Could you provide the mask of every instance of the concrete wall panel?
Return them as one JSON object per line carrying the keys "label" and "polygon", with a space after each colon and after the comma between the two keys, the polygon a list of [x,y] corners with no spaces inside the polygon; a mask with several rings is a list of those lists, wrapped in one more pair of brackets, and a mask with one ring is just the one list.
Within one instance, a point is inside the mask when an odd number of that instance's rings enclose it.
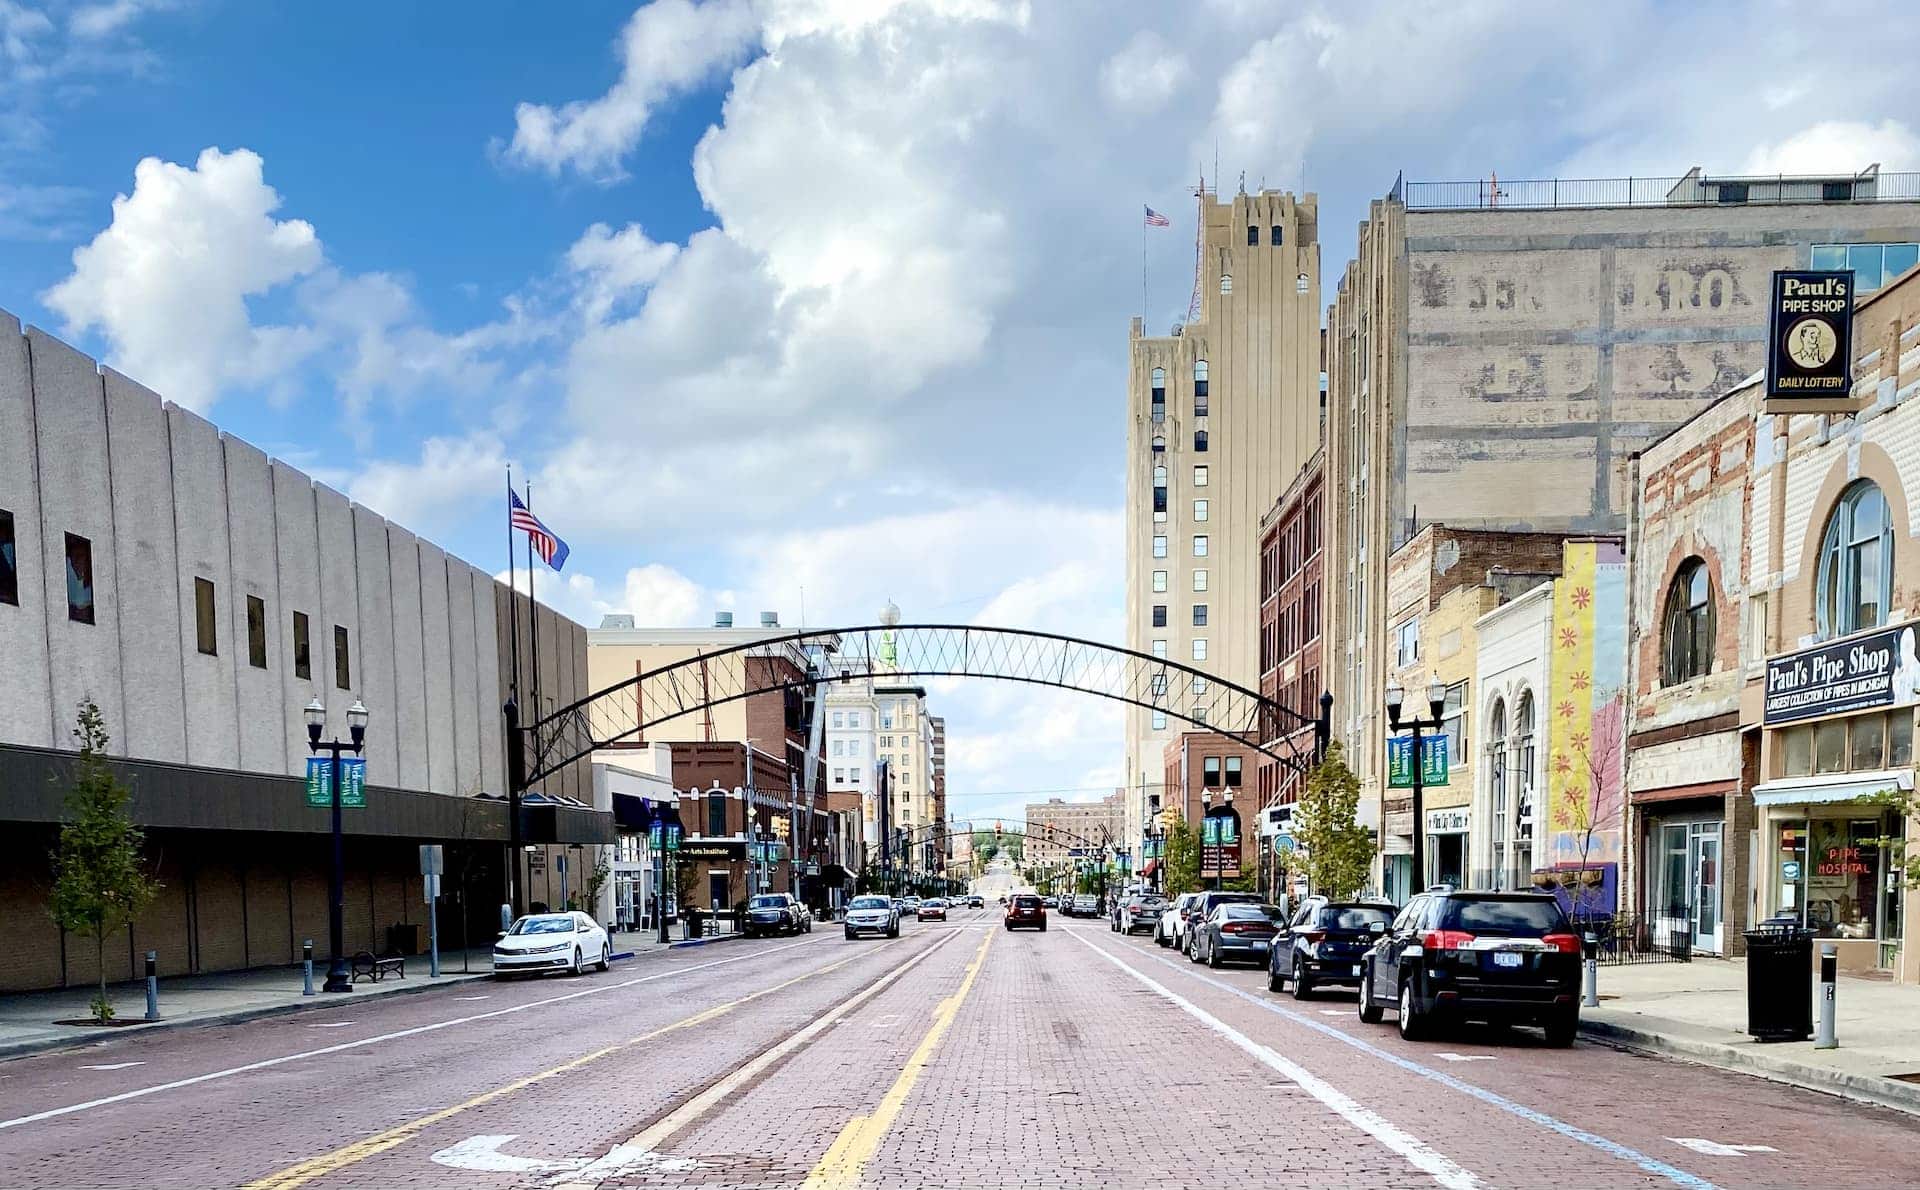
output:
{"label": "concrete wall panel", "polygon": [[447,567],[447,597],[454,745],[455,791],[464,797],[481,791],[480,741],[479,730],[480,699],[478,692],[480,673],[476,651],[472,590],[475,573],[472,567],[463,561],[449,557]]}
{"label": "concrete wall panel", "polygon": [[[41,506],[42,552],[37,567],[48,607],[47,625],[51,702],[44,706],[55,746],[71,747],[76,706],[84,699],[92,699],[103,714],[113,753],[125,755],[129,733],[121,686],[117,568],[112,520],[111,484],[103,382],[93,360],[35,328],[27,331],[36,417]],[[90,541],[93,576],[93,623],[76,622],[60,611],[69,604],[65,535],[74,534]]]}
{"label": "concrete wall panel", "polygon": [[1413,426],[1452,427],[1469,426],[1492,437],[1504,429],[1592,422],[1596,416],[1598,349],[1588,344],[1520,347],[1410,346],[1410,366],[1419,377],[1420,401],[1409,410],[1408,421]]}
{"label": "concrete wall panel", "polygon": [[[284,738],[286,772],[303,773],[309,752],[303,709],[309,701],[324,694],[332,641],[322,611],[319,569],[318,524],[313,484],[307,476],[280,461],[271,462],[280,601],[272,630],[285,644],[286,663],[282,668]],[[308,619],[307,673],[299,671],[298,643],[294,636],[296,612]]]}
{"label": "concrete wall panel", "polygon": [[[222,610],[230,624],[235,644],[233,658],[237,696],[240,767],[249,771],[286,772],[286,697],[290,628],[279,591],[272,470],[268,457],[257,448],[232,436],[223,436],[232,591]],[[248,616],[249,598],[261,601],[265,628],[265,667],[254,666]]]}
{"label": "concrete wall panel", "polygon": [[[0,605],[0,655],[9,658],[9,680],[0,683],[0,738],[34,746],[51,746],[54,738],[48,710],[51,700],[46,617],[48,587],[39,574],[47,556],[42,534],[32,384],[28,345],[14,316],[0,309],[0,507],[13,515],[19,605]],[[7,985],[8,975],[0,968],[0,985]]]}
{"label": "concrete wall panel", "polygon": [[479,724],[481,782],[483,790],[496,794],[505,792],[504,767],[504,727],[501,710],[507,690],[500,680],[500,660],[498,644],[499,625],[496,619],[495,581],[477,569],[472,572],[472,601],[474,612],[477,684],[480,691]]}
{"label": "concrete wall panel", "polygon": [[394,658],[396,728],[400,786],[410,789],[427,789],[429,781],[429,748],[420,591],[421,562],[419,544],[413,534],[391,524],[387,532],[392,604],[392,643]]}
{"label": "concrete wall panel", "polygon": [[369,783],[399,784],[399,747],[392,604],[391,560],[385,520],[366,508],[354,504],[352,514],[355,543],[359,626],[357,691],[370,712],[366,750]]}
{"label": "concrete wall panel", "polygon": [[1457,440],[1419,441],[1408,444],[1409,489],[1435,496],[1417,500],[1421,521],[1439,520],[1455,528],[1496,527],[1506,529],[1555,530],[1581,525],[1590,515],[1594,491],[1593,442],[1582,438],[1528,438],[1469,443]]}
{"label": "concrete wall panel", "polygon": [[167,416],[159,397],[110,369],[104,377],[115,530],[116,566],[122,575],[143,577],[125,584],[120,594],[120,646],[123,666],[122,683],[129,705],[140,709],[125,726],[127,754],[177,762],[188,760],[186,701],[182,680],[179,590],[163,577],[178,574],[174,517],[174,496]]}
{"label": "concrete wall panel", "polygon": [[[179,562],[176,588],[180,607],[178,647],[187,702],[193,712],[186,718],[189,763],[215,768],[234,768],[239,766],[238,717],[231,609],[234,597],[230,560],[225,467],[219,432],[209,422],[186,410],[170,405],[167,411],[174,472],[173,515]],[[214,636],[212,653],[199,650],[196,617],[196,578],[212,582],[214,598]]]}
{"label": "concrete wall panel", "polygon": [[[327,714],[328,738],[344,738],[348,731],[346,712],[360,692],[366,659],[359,622],[355,541],[350,501],[342,494],[321,484],[314,485],[319,541],[321,611],[314,651],[315,676]],[[345,689],[341,689],[336,631],[339,627],[346,629],[347,657]]]}
{"label": "concrete wall panel", "polygon": [[426,788],[441,793],[457,793],[457,768],[454,757],[455,740],[451,649],[447,591],[448,559],[439,547],[421,541],[419,563],[423,653],[424,660],[429,773]]}

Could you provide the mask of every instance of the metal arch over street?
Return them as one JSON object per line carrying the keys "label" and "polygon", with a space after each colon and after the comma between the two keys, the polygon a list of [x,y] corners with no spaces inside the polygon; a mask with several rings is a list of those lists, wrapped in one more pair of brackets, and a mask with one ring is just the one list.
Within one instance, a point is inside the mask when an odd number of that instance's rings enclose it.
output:
{"label": "metal arch over street", "polygon": [[[511,706],[508,711],[510,768],[523,774],[514,789],[525,789],[596,750],[642,738],[649,727],[756,694],[791,690],[806,694],[829,682],[870,679],[881,682],[964,675],[1082,692],[1158,711],[1199,728],[1233,736],[1304,777],[1327,744],[1330,700],[1322,695],[1317,719],[1240,686],[1181,663],[1096,642],[1051,633],[957,624],[876,625],[799,631],[703,653],[629,678],[521,727]],[[1315,729],[1310,744],[1300,736],[1306,728]],[[771,663],[781,657],[793,662],[787,668]]]}

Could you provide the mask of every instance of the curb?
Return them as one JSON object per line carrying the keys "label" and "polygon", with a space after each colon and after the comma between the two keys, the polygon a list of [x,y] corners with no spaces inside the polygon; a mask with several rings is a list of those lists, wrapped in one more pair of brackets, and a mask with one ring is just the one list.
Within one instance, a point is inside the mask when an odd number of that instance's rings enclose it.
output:
{"label": "curb", "polygon": [[1686,1040],[1627,1026],[1583,1019],[1579,1026],[1580,1034],[1589,1040],[1718,1068],[1914,1115],[1920,1115],[1920,1085],[1911,1085],[1872,1075],[1856,1074],[1798,1062],[1787,1058],[1763,1057],[1727,1045]]}
{"label": "curb", "polygon": [[669,948],[682,948],[702,946],[722,942],[744,939],[746,935],[742,933],[732,933],[695,939],[676,941],[668,943]]}
{"label": "curb", "polygon": [[[108,1039],[129,1038],[160,1030],[233,1024],[280,1015],[289,1015],[326,1006],[331,1007],[351,1003],[316,993],[310,1002],[305,998],[296,1001],[207,1014],[172,1018],[114,1029],[99,1037],[63,1036],[0,1044],[0,1062],[58,1050],[88,1048]],[[439,982],[427,980],[382,992],[373,999],[416,994],[462,986],[466,983],[491,978],[491,973],[456,974],[452,979],[444,971]]]}

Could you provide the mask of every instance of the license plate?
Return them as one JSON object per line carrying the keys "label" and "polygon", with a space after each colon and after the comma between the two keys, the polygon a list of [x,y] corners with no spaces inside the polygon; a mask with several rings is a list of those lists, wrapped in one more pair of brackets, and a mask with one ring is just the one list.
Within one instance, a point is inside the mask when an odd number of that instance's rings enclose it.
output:
{"label": "license plate", "polygon": [[1360,965],[1357,964],[1350,966],[1349,973],[1354,976],[1358,976],[1360,973]]}
{"label": "license plate", "polygon": [[1524,956],[1518,953],[1510,952],[1494,952],[1492,956],[1495,967],[1517,968],[1522,966]]}

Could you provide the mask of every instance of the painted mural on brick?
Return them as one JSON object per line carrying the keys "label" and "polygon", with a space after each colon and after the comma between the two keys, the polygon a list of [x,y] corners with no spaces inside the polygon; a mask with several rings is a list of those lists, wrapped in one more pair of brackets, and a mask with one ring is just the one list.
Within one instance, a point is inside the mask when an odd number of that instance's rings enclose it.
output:
{"label": "painted mural on brick", "polygon": [[1626,664],[1626,568],[1623,548],[1615,541],[1570,541],[1565,546],[1564,572],[1555,590],[1550,683],[1554,723],[1548,766],[1548,863],[1573,878],[1561,881],[1569,894],[1586,908],[1611,908],[1622,843]]}

